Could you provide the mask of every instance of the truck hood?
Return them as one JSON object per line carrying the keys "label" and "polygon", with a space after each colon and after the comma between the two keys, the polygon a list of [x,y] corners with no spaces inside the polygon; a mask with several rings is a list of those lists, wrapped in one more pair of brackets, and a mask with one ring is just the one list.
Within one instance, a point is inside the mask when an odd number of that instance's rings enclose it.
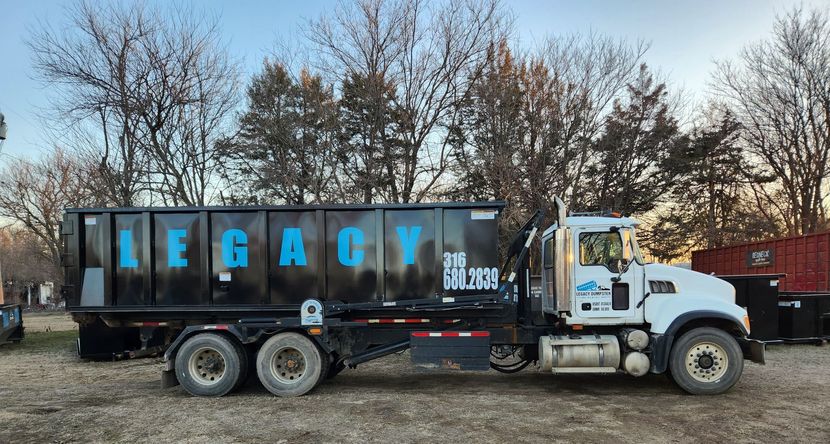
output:
{"label": "truck hood", "polygon": [[735,290],[733,286],[727,282],[716,277],[698,272],[677,267],[661,264],[646,264],[645,267],[646,290],[650,289],[648,281],[657,280],[663,280],[673,282],[677,291],[677,296],[692,295],[702,297],[718,299],[733,304],[735,303]]}
{"label": "truck hood", "polygon": [[713,276],[681,268],[658,264],[649,264],[645,266],[646,290],[650,290],[649,281],[658,280],[672,281],[676,288],[676,293],[653,293],[645,300],[644,318],[651,326],[651,332],[661,334],[667,332],[674,323],[688,317],[715,317],[729,320],[741,327],[745,334],[749,334],[749,322],[745,308],[735,305],[735,289],[731,284]]}

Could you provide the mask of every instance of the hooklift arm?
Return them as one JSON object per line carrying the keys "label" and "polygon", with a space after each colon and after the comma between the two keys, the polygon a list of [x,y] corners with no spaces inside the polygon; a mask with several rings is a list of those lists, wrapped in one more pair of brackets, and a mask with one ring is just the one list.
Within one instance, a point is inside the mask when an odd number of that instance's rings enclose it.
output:
{"label": "hooklift arm", "polygon": [[506,283],[501,286],[499,290],[500,295],[504,294],[514,283],[519,272],[529,251],[531,244],[541,225],[545,215],[545,211],[539,208],[535,213],[515,234],[508,249],[506,258],[501,270],[500,280],[504,279],[511,259],[515,258],[515,262],[507,279]]}

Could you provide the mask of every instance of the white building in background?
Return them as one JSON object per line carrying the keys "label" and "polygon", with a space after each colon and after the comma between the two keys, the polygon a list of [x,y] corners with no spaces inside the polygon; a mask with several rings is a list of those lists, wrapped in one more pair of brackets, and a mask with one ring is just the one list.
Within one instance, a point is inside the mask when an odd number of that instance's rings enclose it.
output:
{"label": "white building in background", "polygon": [[54,291],[54,282],[44,282],[39,285],[39,289],[38,294],[39,298],[38,303],[45,306],[50,306],[50,307],[55,305],[55,301],[53,297]]}

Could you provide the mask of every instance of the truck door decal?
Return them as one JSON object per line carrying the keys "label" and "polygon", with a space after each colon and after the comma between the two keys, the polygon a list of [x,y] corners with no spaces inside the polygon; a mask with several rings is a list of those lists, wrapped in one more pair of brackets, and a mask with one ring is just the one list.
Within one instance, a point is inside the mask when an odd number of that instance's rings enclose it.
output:
{"label": "truck door decal", "polygon": [[225,266],[232,268],[241,267],[245,268],[248,267],[248,260],[247,235],[243,230],[237,229],[229,229],[222,234],[222,259]]}
{"label": "truck door decal", "polygon": [[363,245],[364,241],[364,235],[362,231],[355,227],[344,227],[338,234],[338,259],[341,264],[345,266],[356,267],[362,263],[364,256],[364,250],[351,247],[356,246]]}
{"label": "truck door decal", "polygon": [[396,231],[399,237],[403,251],[403,263],[406,265],[411,265],[415,263],[415,249],[422,227],[420,226],[412,226],[408,235],[407,232],[407,227],[403,226],[397,226]]}
{"label": "truck door decal", "polygon": [[576,288],[577,291],[582,292],[593,291],[597,289],[598,285],[595,280],[592,280],[585,283],[578,285]]}
{"label": "truck door decal", "polygon": [[168,267],[175,268],[187,267],[188,263],[188,259],[181,256],[186,250],[186,245],[180,239],[187,236],[187,231],[183,229],[172,229],[168,231]]}
{"label": "truck door decal", "polygon": [[279,266],[288,266],[293,265],[304,266],[308,265],[302,238],[302,233],[301,228],[291,227],[287,227],[283,229],[283,234],[279,262]]}
{"label": "truck door decal", "polygon": [[119,264],[121,268],[138,268],[138,259],[132,256],[132,230],[121,230],[120,235]]}

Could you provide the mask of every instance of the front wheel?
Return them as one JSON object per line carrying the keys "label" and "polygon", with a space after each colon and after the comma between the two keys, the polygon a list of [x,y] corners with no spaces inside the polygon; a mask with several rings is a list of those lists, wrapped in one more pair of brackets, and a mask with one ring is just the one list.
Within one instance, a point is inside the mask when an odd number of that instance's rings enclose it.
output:
{"label": "front wheel", "polygon": [[315,387],[324,375],[322,369],[324,361],[319,349],[309,338],[300,334],[288,332],[275,335],[263,344],[257,355],[256,366],[259,379],[265,388],[275,395],[283,397],[290,397],[303,395]]}
{"label": "front wheel", "polygon": [[738,382],[743,370],[743,355],[740,347],[735,338],[722,330],[708,327],[703,327],[691,330],[682,335],[674,344],[671,351],[669,367],[671,376],[678,386],[689,393],[697,395],[711,395],[723,393],[728,390]]}

